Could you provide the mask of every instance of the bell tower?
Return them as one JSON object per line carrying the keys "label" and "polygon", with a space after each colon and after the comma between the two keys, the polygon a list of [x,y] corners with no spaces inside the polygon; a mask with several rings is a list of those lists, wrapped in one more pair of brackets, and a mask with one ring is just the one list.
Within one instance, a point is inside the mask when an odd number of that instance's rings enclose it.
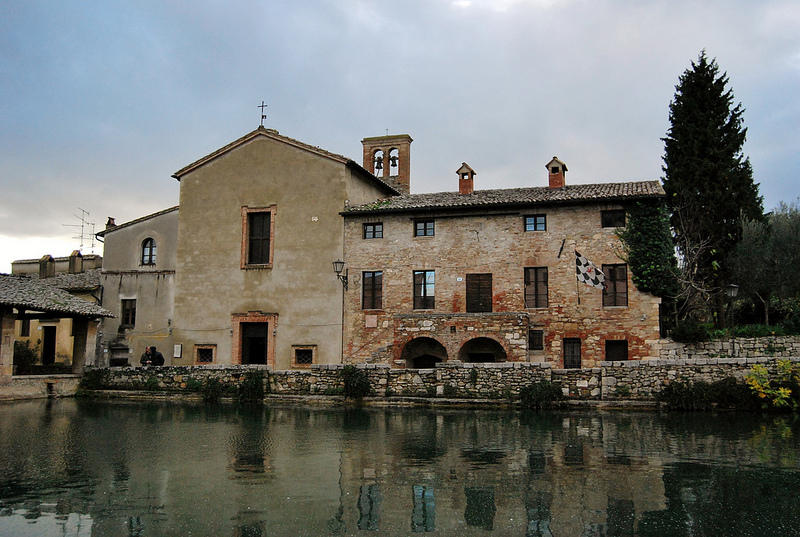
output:
{"label": "bell tower", "polygon": [[363,167],[379,178],[389,183],[395,183],[398,190],[404,194],[410,193],[410,146],[413,138],[406,134],[365,138],[362,140],[363,152]]}

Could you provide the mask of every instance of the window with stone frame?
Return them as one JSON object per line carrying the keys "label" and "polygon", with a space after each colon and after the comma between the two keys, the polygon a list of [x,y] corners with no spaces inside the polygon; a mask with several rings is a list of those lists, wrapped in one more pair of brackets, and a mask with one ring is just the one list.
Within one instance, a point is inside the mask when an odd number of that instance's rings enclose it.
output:
{"label": "window with stone frame", "polygon": [[292,345],[293,367],[309,367],[315,362],[314,357],[315,359],[316,346],[312,345]]}
{"label": "window with stone frame", "polygon": [[524,221],[525,231],[547,231],[546,220],[546,214],[538,214],[536,215],[530,215],[524,217]]}
{"label": "window with stone frame", "polygon": [[363,223],[363,239],[376,239],[383,238],[383,226],[382,222],[374,222],[370,223]]}
{"label": "window with stone frame", "polygon": [[528,333],[528,338],[529,350],[544,350],[544,331],[540,329],[531,329]]}
{"label": "window with stone frame", "polygon": [[603,294],[603,306],[609,307],[618,306],[628,306],[627,264],[603,264],[602,271],[605,276],[605,280]]}
{"label": "window with stone frame", "polygon": [[375,309],[382,309],[382,271],[366,271],[362,273],[362,308],[366,310]]}
{"label": "window with stone frame", "polygon": [[195,345],[194,350],[194,363],[200,365],[215,363],[216,345],[212,344],[202,344],[200,345]]}
{"label": "window with stone frame", "polygon": [[563,338],[563,351],[564,369],[580,369],[582,365],[581,360],[581,338]]}
{"label": "window with stone frame", "polygon": [[121,303],[120,326],[126,328],[130,328],[135,326],[136,312],[136,299],[122,299]]}
{"label": "window with stone frame", "polygon": [[141,254],[141,265],[156,265],[156,241],[152,238],[148,238],[143,241],[142,245]]}
{"label": "window with stone frame", "polygon": [[274,206],[257,208],[247,207],[242,207],[242,257],[241,264],[242,268],[272,268],[274,228],[275,205]]}
{"label": "window with stone frame", "polygon": [[621,228],[626,226],[626,213],[624,209],[616,209],[614,210],[607,210],[601,211],[601,224],[603,228]]}
{"label": "window with stone frame", "polygon": [[432,219],[424,219],[420,220],[414,220],[414,236],[417,237],[430,236],[434,236],[435,232],[435,221]]}
{"label": "window with stone frame", "polygon": [[524,271],[524,299],[526,308],[547,308],[549,304],[548,299],[548,271],[547,267],[527,267]]}
{"label": "window with stone frame", "polygon": [[424,270],[426,271],[413,271],[413,309],[435,309],[435,271]]}

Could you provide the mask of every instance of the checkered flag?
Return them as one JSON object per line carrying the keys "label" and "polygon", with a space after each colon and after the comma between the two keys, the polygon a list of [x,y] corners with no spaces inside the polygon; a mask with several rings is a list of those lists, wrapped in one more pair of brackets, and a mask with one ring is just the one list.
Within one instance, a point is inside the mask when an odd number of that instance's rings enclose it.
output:
{"label": "checkered flag", "polygon": [[575,252],[576,258],[576,272],[577,280],[590,286],[601,289],[604,289],[605,274],[590,261],[584,257],[576,250]]}

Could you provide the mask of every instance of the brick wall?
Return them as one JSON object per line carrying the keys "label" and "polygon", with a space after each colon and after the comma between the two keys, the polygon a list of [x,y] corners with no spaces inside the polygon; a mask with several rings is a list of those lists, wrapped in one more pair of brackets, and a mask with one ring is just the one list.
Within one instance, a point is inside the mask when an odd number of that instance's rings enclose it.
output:
{"label": "brick wall", "polygon": [[[407,345],[418,337],[432,338],[446,348],[446,360],[464,359],[462,349],[471,339],[485,337],[497,340],[509,361],[544,361],[563,368],[563,338],[580,338],[582,366],[598,366],[605,358],[607,340],[627,340],[629,359],[658,358],[658,298],[638,292],[628,276],[628,306],[603,307],[602,291],[576,282],[574,253],[576,249],[598,266],[623,263],[618,254],[622,248],[614,229],[601,227],[601,210],[620,208],[613,203],[588,206],[539,208],[532,212],[546,214],[547,231],[524,231],[524,212],[454,216],[425,214],[436,223],[433,237],[413,237],[414,214],[346,215],[345,240],[351,286],[345,294],[344,359],[345,363],[384,363],[396,367],[411,366]],[[466,282],[467,274],[492,274],[492,314],[467,313]],[[524,268],[546,266],[548,274],[548,308],[526,308],[524,293]],[[413,301],[413,271],[431,270],[435,272],[435,309],[415,311]],[[382,306],[379,310],[362,308],[362,274],[366,271],[383,271]],[[527,350],[527,328],[544,331],[544,350],[537,354]],[[382,222],[383,238],[363,239],[363,224]],[[501,313],[514,316],[514,321],[495,330],[497,319],[492,315]],[[419,326],[419,319],[431,321]],[[454,325],[457,337],[451,336]]]}

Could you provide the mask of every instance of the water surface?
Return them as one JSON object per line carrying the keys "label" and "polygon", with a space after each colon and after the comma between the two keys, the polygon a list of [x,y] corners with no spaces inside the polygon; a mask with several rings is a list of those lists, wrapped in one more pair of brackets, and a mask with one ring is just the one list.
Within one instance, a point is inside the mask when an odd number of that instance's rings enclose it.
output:
{"label": "water surface", "polygon": [[0,535],[121,536],[192,535],[236,536],[297,535],[506,535],[554,537],[669,536],[800,536],[800,429],[796,417],[741,414],[662,414],[654,412],[573,412],[533,414],[505,411],[427,410],[297,407],[237,407],[168,402],[151,403],[60,399],[0,405]]}

